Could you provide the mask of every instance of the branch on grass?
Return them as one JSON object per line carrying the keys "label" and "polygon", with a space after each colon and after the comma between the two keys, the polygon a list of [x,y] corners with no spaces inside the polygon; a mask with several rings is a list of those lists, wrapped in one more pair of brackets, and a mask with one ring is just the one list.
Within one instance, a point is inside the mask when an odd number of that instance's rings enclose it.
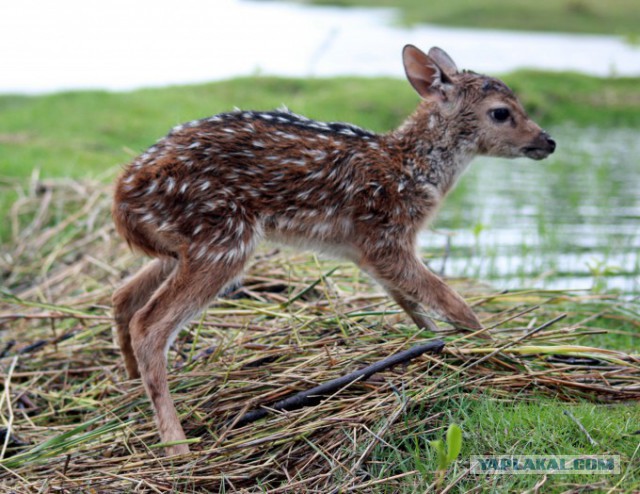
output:
{"label": "branch on grass", "polygon": [[446,344],[441,340],[435,340],[428,343],[415,346],[407,350],[398,353],[364,368],[344,376],[332,380],[310,389],[298,393],[275,403],[266,408],[257,409],[249,412],[230,424],[232,428],[239,427],[266,417],[271,411],[289,411],[304,407],[318,404],[323,398],[336,392],[355,381],[367,379],[374,374],[401,363],[409,361],[427,352],[439,354]]}

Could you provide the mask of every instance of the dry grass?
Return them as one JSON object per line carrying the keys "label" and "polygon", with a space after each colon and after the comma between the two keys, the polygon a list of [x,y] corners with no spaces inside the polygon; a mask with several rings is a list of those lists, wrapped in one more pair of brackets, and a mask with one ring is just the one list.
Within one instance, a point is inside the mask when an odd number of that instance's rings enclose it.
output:
{"label": "dry grass", "polygon": [[[113,336],[109,302],[113,288],[142,263],[115,237],[109,217],[110,191],[101,184],[69,181],[35,182],[29,191],[23,191],[10,212],[14,240],[1,252],[0,351],[4,388],[0,401],[0,413],[6,429],[0,485],[23,492],[182,492],[262,490],[270,492],[363,492],[383,485],[392,492],[406,477],[370,478],[367,465],[371,451],[388,433],[405,434],[440,427],[439,414],[428,410],[439,398],[481,389],[504,395],[547,392],[563,400],[588,399],[605,402],[640,399],[640,358],[622,352],[571,345],[579,335],[590,332],[584,323],[600,314],[590,308],[566,315],[566,308],[595,300],[592,295],[534,291],[494,293],[488,288],[456,279],[451,282],[474,304],[485,325],[494,327],[495,343],[450,336],[442,356],[427,355],[349,386],[317,406],[273,415],[267,419],[233,429],[229,423],[249,409],[274,402],[284,396],[347,373],[426,340],[429,336],[418,333],[376,287],[349,265],[317,261],[313,256],[264,249],[250,268],[243,287],[218,302],[181,334],[170,353],[172,390],[194,454],[168,460],[161,456],[149,406],[139,381],[127,381]],[[613,298],[602,310],[610,311],[624,303]]]}

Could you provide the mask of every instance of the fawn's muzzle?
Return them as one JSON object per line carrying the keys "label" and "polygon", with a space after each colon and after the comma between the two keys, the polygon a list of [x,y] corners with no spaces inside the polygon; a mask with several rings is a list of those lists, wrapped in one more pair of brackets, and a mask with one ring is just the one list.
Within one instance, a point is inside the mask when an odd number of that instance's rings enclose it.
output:
{"label": "fawn's muzzle", "polygon": [[523,148],[523,154],[531,159],[538,160],[544,159],[554,152],[556,147],[556,143],[554,139],[552,139],[550,135],[544,131],[541,131],[539,135],[534,140],[530,145]]}

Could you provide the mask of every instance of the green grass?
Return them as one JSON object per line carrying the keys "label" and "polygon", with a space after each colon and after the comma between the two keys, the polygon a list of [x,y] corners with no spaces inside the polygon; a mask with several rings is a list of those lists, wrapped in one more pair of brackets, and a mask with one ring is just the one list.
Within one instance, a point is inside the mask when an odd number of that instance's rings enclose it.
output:
{"label": "green grass", "polygon": [[521,99],[532,117],[544,125],[556,125],[562,123],[569,123],[579,126],[596,126],[605,128],[616,127],[640,127],[640,78],[600,78],[571,73],[544,73],[528,71],[520,71],[503,78]]}
{"label": "green grass", "polygon": [[[625,404],[599,405],[584,402],[571,404],[548,398],[498,399],[489,393],[474,395],[459,395],[443,399],[427,411],[415,410],[405,420],[417,419],[420,414],[440,412],[439,428],[435,430],[417,430],[413,433],[387,437],[387,444],[378,446],[373,454],[372,463],[380,465],[373,475],[381,477],[400,474],[417,470],[419,474],[410,475],[402,492],[424,492],[434,479],[432,473],[436,467],[436,459],[429,445],[429,441],[442,438],[449,424],[456,423],[463,428],[463,446],[459,460],[449,471],[444,485],[449,484],[464,472],[471,455],[620,455],[621,475],[584,474],[570,473],[551,475],[545,482],[544,492],[563,492],[570,484],[575,486],[600,485],[602,489],[610,488],[619,483],[624,492],[631,492],[640,485],[640,470],[634,468],[640,461],[637,427],[640,417],[640,407]],[[466,476],[451,492],[466,493],[481,484],[483,492],[522,492],[533,487],[541,480],[542,474],[526,475]],[[592,444],[588,437],[565,412],[569,413],[584,427],[596,444]]]}
{"label": "green grass", "polygon": [[630,35],[635,39],[640,33],[640,11],[636,0],[613,0],[604,2],[600,0],[512,0],[507,2],[500,0],[440,0],[428,2],[421,0],[400,0],[396,1],[382,0],[311,0],[305,3],[328,5],[368,7],[395,7],[401,11],[403,21],[409,23],[430,23],[466,27],[519,30]]}

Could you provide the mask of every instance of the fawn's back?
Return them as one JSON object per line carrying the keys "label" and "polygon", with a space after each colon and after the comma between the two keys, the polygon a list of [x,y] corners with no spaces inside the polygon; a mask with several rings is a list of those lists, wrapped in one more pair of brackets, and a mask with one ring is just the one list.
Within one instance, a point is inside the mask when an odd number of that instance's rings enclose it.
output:
{"label": "fawn's back", "polygon": [[434,187],[430,196],[424,186],[405,165],[412,157],[387,135],[379,135],[349,124],[316,122],[286,111],[264,112],[235,111],[179,126],[134,161],[120,179],[116,192],[116,219],[121,233],[133,245],[152,255],[180,256],[186,243],[197,258],[210,255],[208,246],[226,245],[226,257],[251,249],[244,242],[253,242],[255,236],[314,246],[352,257],[356,251],[349,245],[384,241],[387,237],[371,239],[371,232],[383,230],[412,230],[421,223],[439,194]]}

